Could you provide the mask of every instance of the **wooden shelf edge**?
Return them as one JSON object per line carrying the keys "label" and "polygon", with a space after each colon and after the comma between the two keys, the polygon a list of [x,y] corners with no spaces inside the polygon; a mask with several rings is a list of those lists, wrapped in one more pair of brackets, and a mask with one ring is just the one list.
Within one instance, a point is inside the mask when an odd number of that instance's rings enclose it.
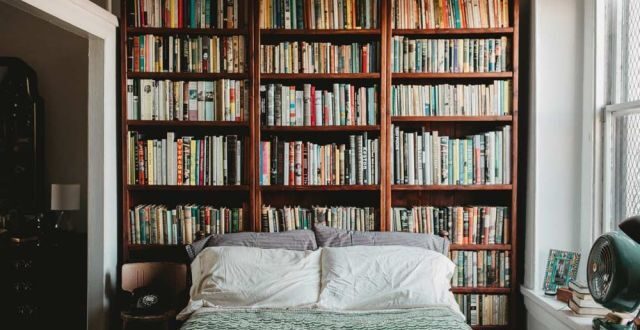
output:
{"label": "wooden shelf edge", "polygon": [[288,73],[284,74],[264,73],[260,73],[260,79],[265,80],[333,80],[338,79],[353,80],[380,79],[381,76],[380,73],[331,73],[327,74],[321,73]]}
{"label": "wooden shelf edge", "polygon": [[479,251],[486,250],[507,251],[511,250],[511,244],[450,244],[450,251]]}
{"label": "wooden shelf edge", "polygon": [[126,73],[127,78],[150,79],[158,79],[181,80],[196,80],[213,79],[211,80],[223,79],[244,80],[249,79],[249,73],[205,73],[183,72],[132,72],[130,71]]}
{"label": "wooden shelf edge", "polygon": [[126,189],[130,191],[202,191],[206,192],[223,191],[249,191],[250,189],[248,185],[224,185],[218,186],[206,185],[197,185],[193,186],[189,185],[127,185]]}
{"label": "wooden shelf edge", "polygon": [[382,34],[380,29],[260,29],[260,34],[263,36],[331,36],[336,35],[341,36],[356,35],[361,36],[365,35],[369,35],[373,36]]}
{"label": "wooden shelf edge", "polygon": [[248,128],[250,124],[246,122],[230,121],[199,121],[157,120],[127,120],[126,124],[130,127],[199,127],[217,127],[240,128]]}
{"label": "wooden shelf edge", "polygon": [[159,27],[127,27],[127,35],[137,35],[150,34],[159,35],[182,34],[212,35],[220,35],[224,36],[237,35],[245,35],[248,33],[248,29],[244,28],[230,29],[206,28],[181,28]]}
{"label": "wooden shelf edge", "polygon": [[399,185],[395,184],[391,186],[391,190],[394,191],[507,191],[512,189],[512,185],[508,184],[509,185]]}
{"label": "wooden shelf edge", "polygon": [[270,133],[281,132],[372,132],[381,130],[379,125],[365,125],[361,126],[353,125],[348,126],[265,126],[261,127],[261,131]]}
{"label": "wooden shelf edge", "polygon": [[381,189],[379,185],[307,185],[309,186],[299,185],[286,186],[280,185],[263,185],[258,188],[264,192],[273,191],[279,192],[277,191],[377,191]]}
{"label": "wooden shelf edge", "polygon": [[426,73],[422,72],[404,73],[392,73],[392,79],[499,79],[512,78],[514,73],[509,71],[507,72],[482,72],[460,73]]}
{"label": "wooden shelf edge", "polygon": [[391,116],[391,123],[425,122],[509,122],[513,121],[513,115],[505,115],[503,116]]}
{"label": "wooden shelf edge", "polygon": [[451,292],[455,294],[511,294],[511,288],[507,287],[508,288],[496,287],[452,287]]}
{"label": "wooden shelf edge", "polygon": [[513,27],[509,27],[505,28],[450,28],[428,29],[395,29],[395,28],[391,30],[392,35],[405,35],[416,36],[439,35],[462,35],[485,34],[492,34],[494,35],[499,34],[504,35],[508,34],[512,34],[514,30]]}

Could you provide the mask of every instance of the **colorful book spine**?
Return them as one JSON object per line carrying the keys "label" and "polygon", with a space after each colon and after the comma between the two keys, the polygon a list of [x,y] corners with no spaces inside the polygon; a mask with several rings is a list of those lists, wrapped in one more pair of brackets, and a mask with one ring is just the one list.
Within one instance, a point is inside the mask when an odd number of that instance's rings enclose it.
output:
{"label": "colorful book spine", "polygon": [[378,72],[380,67],[379,42],[340,44],[335,44],[328,42],[285,41],[277,44],[266,44],[260,45],[260,69],[262,73],[367,73]]}
{"label": "colorful book spine", "polygon": [[[335,143],[323,145],[311,142],[297,141],[284,141],[274,137],[268,141],[261,141],[259,146],[260,164],[260,185],[373,185],[380,183],[379,139],[368,139],[366,133],[359,135],[349,135],[349,144],[339,144]],[[275,165],[281,159],[283,165]]]}
{"label": "colorful book spine", "polygon": [[147,35],[132,36],[128,37],[127,48],[127,53],[134,57],[128,61],[128,71],[133,72],[179,72],[202,73],[244,73],[247,67],[246,62],[246,52],[245,37],[241,35],[220,37],[216,36],[161,36],[146,34]]}
{"label": "colorful book spine", "polygon": [[392,28],[399,29],[428,29],[451,28],[463,29],[464,28],[505,28],[510,26],[510,17],[509,0],[396,0],[392,0],[391,20]]}
{"label": "colorful book spine", "polygon": [[496,80],[492,84],[472,85],[465,85],[461,84],[455,85],[446,84],[440,85],[393,85],[390,90],[391,116],[503,116],[511,114],[511,97],[512,89],[511,81]]}
{"label": "colorful book spine", "polygon": [[509,324],[509,301],[508,296],[504,295],[470,294],[456,294],[455,297],[458,304],[468,324],[472,326],[501,326]]}
{"label": "colorful book spine", "polygon": [[130,26],[137,27],[174,28],[214,28],[218,29],[231,28],[238,28],[245,25],[246,18],[246,14],[241,8],[241,4],[246,6],[246,2],[239,0],[136,0],[127,1],[128,19]]}
{"label": "colorful book spine", "polygon": [[405,132],[397,126],[391,126],[392,141],[391,180],[394,184],[423,185],[476,185],[511,184],[511,126],[507,125],[500,130],[467,136],[466,138],[451,138],[447,136],[440,136],[437,131],[427,132],[424,128],[420,131]]}
{"label": "colorful book spine", "polygon": [[472,73],[495,72],[505,72],[509,70],[508,50],[510,46],[507,37],[483,39],[418,39],[402,36],[393,36],[391,44],[391,66],[392,72],[403,73],[421,72],[430,73]]}
{"label": "colorful book spine", "polygon": [[145,139],[142,133],[135,131],[129,131],[127,144],[131,150],[127,154],[128,184],[145,185],[191,185],[195,186],[218,185],[241,185],[243,181],[242,175],[243,163],[243,140],[236,135],[218,136],[206,136],[202,138],[196,138],[189,136],[175,137],[175,133],[169,131],[164,139]]}
{"label": "colorful book spine", "polygon": [[245,230],[244,208],[232,208],[207,206],[190,204],[184,205],[177,205],[173,210],[162,205],[145,204],[147,205],[138,205],[129,210],[129,244],[152,244],[167,245],[190,244],[195,240],[198,233],[206,235],[239,232]]}
{"label": "colorful book spine", "polygon": [[510,286],[510,279],[509,275],[510,269],[510,251],[485,250],[477,251],[465,251],[457,250],[455,251],[450,251],[449,256],[456,266],[456,272],[454,272],[451,283],[453,287],[466,287],[473,288],[496,287],[505,288]]}
{"label": "colorful book spine", "polygon": [[261,214],[261,227],[263,232],[276,232],[292,230],[309,229],[316,225],[320,224],[334,228],[352,231],[372,231],[376,229],[376,223],[377,213],[374,208],[370,207],[320,206],[314,206],[310,208],[304,208],[299,206],[276,208],[269,206],[263,206]]}

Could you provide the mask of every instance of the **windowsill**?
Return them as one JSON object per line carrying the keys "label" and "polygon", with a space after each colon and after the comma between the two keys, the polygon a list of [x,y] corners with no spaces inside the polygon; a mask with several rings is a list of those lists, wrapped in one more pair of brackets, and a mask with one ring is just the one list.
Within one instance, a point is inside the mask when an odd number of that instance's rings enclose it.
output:
{"label": "windowsill", "polygon": [[548,320],[556,323],[558,322],[570,329],[577,330],[587,330],[592,329],[592,324],[593,316],[579,316],[573,313],[568,306],[564,303],[555,299],[555,297],[546,296],[542,291],[535,291],[521,286],[521,291],[524,297],[524,301],[528,312],[535,318],[540,321]]}

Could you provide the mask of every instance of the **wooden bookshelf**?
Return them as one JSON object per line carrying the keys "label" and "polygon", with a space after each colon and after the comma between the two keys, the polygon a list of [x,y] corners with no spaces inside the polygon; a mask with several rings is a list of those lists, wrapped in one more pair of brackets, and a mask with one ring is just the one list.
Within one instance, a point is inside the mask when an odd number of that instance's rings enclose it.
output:
{"label": "wooden bookshelf", "polygon": [[[127,3],[131,0],[122,0],[120,58],[120,163],[119,183],[120,201],[120,262],[155,260],[184,260],[184,245],[137,245],[128,243],[128,209],[140,203],[163,203],[169,205],[193,202],[219,205],[242,206],[245,216],[245,230],[260,231],[262,205],[328,205],[371,206],[377,209],[380,231],[391,230],[391,208],[397,206],[408,207],[412,205],[492,205],[509,207],[511,224],[509,244],[482,245],[478,244],[451,244],[451,251],[510,251],[510,288],[453,288],[455,294],[499,294],[509,296],[509,324],[504,326],[474,326],[473,329],[517,329],[524,326],[517,314],[522,300],[518,290],[520,265],[517,240],[519,224],[518,213],[518,94],[519,0],[510,0],[510,27],[473,29],[392,29],[391,0],[380,0],[380,27],[373,29],[261,29],[259,23],[259,1],[241,0],[241,6],[246,12],[247,22],[237,29],[169,28],[132,27],[128,22]],[[467,130],[479,132],[486,127],[512,126],[511,155],[511,184],[489,185],[396,185],[391,182],[392,125],[403,127],[436,127],[449,134],[466,134]],[[174,130],[176,134],[207,135],[237,134],[245,139],[243,158],[243,184],[232,186],[182,186],[128,185],[127,180],[127,130],[133,130],[158,135]],[[344,144],[347,135],[365,133],[380,139],[380,183],[376,185],[260,186],[259,151],[260,142],[272,136],[310,141],[317,139]],[[210,81],[222,79],[245,80],[249,82],[249,118],[243,122],[211,121],[171,121],[127,120],[127,79],[151,79],[181,81]],[[349,83],[358,86],[378,85],[378,116],[376,125],[355,126],[263,126],[260,116],[260,85],[278,83],[300,86],[309,83],[325,86],[334,83]],[[127,37],[145,35],[244,36],[246,49],[245,73],[130,72],[127,67]],[[507,72],[459,73],[396,73],[391,71],[392,39],[395,35],[410,38],[474,38],[507,37],[510,42],[509,53],[511,63]],[[494,80],[508,80],[512,82],[512,113],[504,116],[392,116],[390,107],[391,87],[395,84],[472,84],[485,83]],[[380,71],[368,73],[335,73],[327,74],[305,73],[277,74],[260,72],[260,46],[282,41],[326,41],[340,43],[357,41],[378,42],[380,51]],[[307,4],[304,16],[308,19],[312,16]]]}

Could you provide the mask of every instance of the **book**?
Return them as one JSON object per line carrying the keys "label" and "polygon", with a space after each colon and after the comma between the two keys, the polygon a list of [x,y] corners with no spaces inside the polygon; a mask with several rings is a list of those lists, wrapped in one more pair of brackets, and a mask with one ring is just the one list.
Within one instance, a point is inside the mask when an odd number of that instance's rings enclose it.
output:
{"label": "book", "polygon": [[310,8],[311,13],[310,28],[313,29],[373,29],[379,27],[379,9],[380,5],[379,0],[339,0],[312,0]]}
{"label": "book", "polygon": [[610,310],[600,307],[580,307],[572,298],[569,302],[569,306],[572,311],[577,314],[583,315],[602,316],[606,316],[610,311]]}
{"label": "book", "polygon": [[365,73],[378,72],[380,67],[379,42],[373,42],[363,43],[355,42],[348,44],[336,44],[329,42],[285,41],[275,44],[264,44],[260,46],[260,73]]}
{"label": "book", "polygon": [[127,54],[134,54],[133,61],[127,61],[130,65],[126,68],[131,72],[180,72],[203,73],[244,73],[246,66],[244,54],[247,50],[244,35],[226,36],[193,36],[189,35],[183,36],[144,34],[146,35],[130,36],[127,45]]}
{"label": "book", "polygon": [[[437,234],[443,230],[448,231],[452,244],[510,244],[509,237],[499,233],[508,231],[510,225],[508,207],[480,206],[448,206],[444,207],[424,206],[414,206],[410,208],[395,207],[391,209],[389,230],[418,233]],[[495,229],[501,226],[502,230]],[[505,272],[507,277],[510,272]]]}
{"label": "book", "polygon": [[306,9],[305,8],[306,1],[302,0],[261,0],[259,12],[260,20],[260,28],[265,29],[304,29],[308,24],[305,20],[304,14]]}
{"label": "book", "polygon": [[603,308],[601,305],[594,301],[592,297],[587,295],[587,299],[583,299],[574,295],[573,294],[571,299],[572,299],[575,304],[579,307],[586,308]]}
{"label": "book", "polygon": [[507,325],[509,321],[508,315],[509,309],[509,298],[505,295],[464,294],[456,294],[455,298],[460,308],[462,313],[465,317],[467,323],[472,326],[496,326]]}
{"label": "book", "polygon": [[510,255],[510,251],[493,251],[450,251],[449,257],[456,265],[457,272],[454,272],[451,282],[452,287],[468,287],[472,288],[487,287],[510,287],[510,279],[508,275],[510,267],[509,265]]}
{"label": "book", "polygon": [[376,229],[376,212],[374,208],[370,207],[320,206],[313,206],[310,208],[304,208],[299,206],[276,208],[264,205],[262,208],[261,216],[262,232],[275,232],[304,229],[310,229],[315,225],[320,224],[335,228],[352,231],[371,231]]}
{"label": "book", "polygon": [[132,91],[127,93],[127,105],[128,120],[162,120],[225,121],[247,121],[249,112],[249,101],[250,87],[247,80],[232,80],[224,79],[213,81],[182,81],[139,79],[129,79],[127,89]]}
{"label": "book", "polygon": [[[395,145],[392,154],[392,163],[391,180],[393,184],[424,185],[471,185],[510,184],[512,175],[503,175],[511,172],[511,152],[509,143],[496,143],[496,138],[500,141],[511,141],[511,126],[504,126],[501,130],[472,135],[462,138],[456,139],[440,135],[437,131],[429,132],[424,130],[405,132],[393,124],[391,128],[392,139]],[[419,140],[425,141],[420,144],[415,144]]]}
{"label": "book", "polygon": [[[336,83],[324,90],[305,83],[301,89],[294,86],[286,86],[279,84],[269,84],[260,88],[268,93],[261,93],[260,105],[261,121],[264,126],[333,126],[356,125],[376,125],[378,116],[378,93],[377,84],[370,87],[356,87],[350,84]],[[342,102],[345,95],[353,95],[353,97]]]}
{"label": "book", "polygon": [[197,5],[195,0],[166,0],[160,1],[138,0],[127,1],[128,7],[128,21],[132,27],[146,27],[189,28],[215,28],[219,29],[228,28],[238,28],[245,25],[245,15],[239,9],[241,0],[198,0]]}
{"label": "book", "polygon": [[216,234],[244,231],[245,224],[243,208],[212,207],[212,206],[191,204],[177,205],[172,209],[164,205],[150,204],[136,205],[129,212],[129,244],[155,244],[166,245],[189,244],[195,240],[196,234],[200,232],[206,235]]}
{"label": "book", "polygon": [[391,72],[405,73],[418,72],[441,73],[486,72],[506,72],[509,68],[508,54],[509,42],[507,37],[484,39],[416,39],[412,37],[400,36],[394,36],[391,41]]}
{"label": "book", "polygon": [[219,136],[205,136],[201,138],[196,138],[189,136],[175,137],[175,133],[169,131],[164,139],[146,139],[142,133],[135,131],[129,131],[127,145],[131,148],[135,148],[137,152],[130,152],[132,156],[127,158],[128,184],[149,185],[239,185],[243,183],[242,172],[243,156],[242,147],[243,143],[242,139],[235,135]]}
{"label": "book", "polygon": [[511,81],[503,80],[497,80],[490,84],[474,85],[465,85],[461,84],[453,85],[448,84],[438,85],[392,85],[390,94],[391,116],[458,116],[507,115],[511,114]]}
{"label": "book", "polygon": [[590,295],[590,292],[588,287],[586,283],[582,281],[576,280],[571,280],[568,284],[569,289],[570,289],[575,292],[584,295]]}
{"label": "book", "polygon": [[[289,141],[272,138],[268,141],[261,141],[259,148],[260,162],[260,185],[272,185],[276,184],[291,185],[361,185],[378,184],[380,179],[379,156],[379,142],[378,138],[370,139],[365,133],[361,135],[349,135],[349,145],[336,143],[328,144],[319,144],[303,141]],[[282,156],[283,166],[278,165],[273,174],[273,168],[280,156],[271,154],[271,150],[288,150],[288,157]],[[370,166],[366,165],[369,161],[373,162]],[[271,146],[275,144],[279,145],[275,148]],[[277,180],[271,180],[274,175]]]}

